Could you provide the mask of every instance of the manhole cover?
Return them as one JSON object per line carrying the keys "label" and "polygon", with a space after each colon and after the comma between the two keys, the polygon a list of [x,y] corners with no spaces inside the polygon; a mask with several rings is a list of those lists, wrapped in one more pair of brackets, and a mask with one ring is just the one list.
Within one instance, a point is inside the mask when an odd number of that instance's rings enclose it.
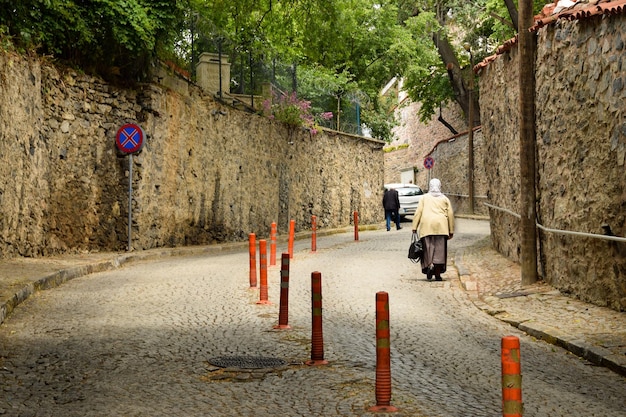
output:
{"label": "manhole cover", "polygon": [[285,365],[288,363],[282,359],[267,357],[239,356],[221,356],[223,357],[210,358],[209,363],[214,366],[225,368],[255,369],[272,368],[280,367]]}

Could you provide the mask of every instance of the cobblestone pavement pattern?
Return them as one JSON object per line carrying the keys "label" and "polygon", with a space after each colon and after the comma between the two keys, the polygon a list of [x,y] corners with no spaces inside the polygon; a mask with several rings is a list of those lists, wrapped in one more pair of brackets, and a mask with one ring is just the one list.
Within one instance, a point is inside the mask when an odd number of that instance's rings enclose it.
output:
{"label": "cobblestone pavement pattern", "polygon": [[[259,291],[249,288],[247,245],[210,252],[161,251],[118,268],[105,254],[80,257],[75,261],[79,268],[98,263],[102,271],[79,276],[53,290],[35,292],[0,325],[0,416],[376,416],[368,409],[375,404],[375,293],[386,290],[390,301],[392,404],[400,409],[395,416],[501,416],[500,341],[505,334],[520,336],[525,416],[624,417],[626,408],[626,379],[619,374],[528,335],[504,321],[532,322],[535,315],[549,315],[551,326],[566,333],[579,320],[588,320],[595,326],[605,326],[599,314],[613,314],[571,301],[564,312],[553,290],[516,287],[513,266],[492,253],[484,241],[489,225],[483,221],[459,219],[457,233],[449,245],[453,263],[441,282],[428,282],[406,258],[410,229],[362,231],[357,243],[350,232],[317,237],[317,253],[311,253],[308,240],[297,240],[290,267],[289,320],[292,330],[274,330],[278,317],[280,266],[269,267],[269,305],[258,305]],[[307,366],[311,348],[311,306],[310,275],[314,270],[322,273],[325,366]],[[261,356],[286,360],[286,366],[261,370],[225,369],[210,364],[211,358],[223,356]],[[2,294],[15,290],[36,269],[50,267],[42,263],[29,269],[26,264],[12,268],[23,277],[4,285]],[[617,313],[615,325],[617,334],[623,331],[623,315]],[[537,306],[532,301],[544,302],[546,311],[526,311]],[[72,265],[68,259],[55,261],[53,267]]]}

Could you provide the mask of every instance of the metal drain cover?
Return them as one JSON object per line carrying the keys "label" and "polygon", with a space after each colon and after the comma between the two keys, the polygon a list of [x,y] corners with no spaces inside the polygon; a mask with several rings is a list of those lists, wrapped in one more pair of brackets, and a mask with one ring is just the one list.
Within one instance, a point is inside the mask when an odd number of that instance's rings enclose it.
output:
{"label": "metal drain cover", "polygon": [[223,368],[255,369],[272,368],[280,367],[285,365],[288,363],[282,359],[267,357],[241,356],[221,356],[223,357],[210,358],[208,361],[211,365]]}

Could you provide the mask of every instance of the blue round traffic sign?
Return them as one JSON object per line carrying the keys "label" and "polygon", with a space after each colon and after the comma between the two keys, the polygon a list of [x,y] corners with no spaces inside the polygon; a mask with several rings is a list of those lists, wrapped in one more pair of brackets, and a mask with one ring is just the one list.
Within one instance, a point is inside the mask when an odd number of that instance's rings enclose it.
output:
{"label": "blue round traffic sign", "polygon": [[426,169],[430,169],[433,168],[434,164],[434,159],[431,157],[429,156],[424,159],[424,166]]}
{"label": "blue round traffic sign", "polygon": [[144,138],[144,132],[137,124],[125,124],[117,131],[116,138],[116,144],[119,150],[127,154],[131,154],[140,150],[143,144]]}

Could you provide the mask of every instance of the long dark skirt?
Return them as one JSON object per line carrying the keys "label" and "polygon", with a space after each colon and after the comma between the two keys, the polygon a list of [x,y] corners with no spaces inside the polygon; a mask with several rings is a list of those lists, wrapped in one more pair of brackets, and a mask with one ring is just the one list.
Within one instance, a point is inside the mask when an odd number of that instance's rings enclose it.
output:
{"label": "long dark skirt", "polygon": [[446,270],[447,258],[447,244],[448,236],[444,235],[430,235],[422,238],[421,237],[424,251],[421,260],[421,266],[423,274],[427,274],[429,265],[439,266],[438,271],[443,274]]}

